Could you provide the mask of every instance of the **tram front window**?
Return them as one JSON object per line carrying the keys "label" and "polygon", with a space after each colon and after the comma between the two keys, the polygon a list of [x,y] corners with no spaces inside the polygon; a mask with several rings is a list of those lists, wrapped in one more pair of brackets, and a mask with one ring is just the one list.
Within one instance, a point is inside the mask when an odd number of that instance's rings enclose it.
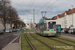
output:
{"label": "tram front window", "polygon": [[48,27],[49,29],[53,29],[55,26],[56,22],[48,22]]}

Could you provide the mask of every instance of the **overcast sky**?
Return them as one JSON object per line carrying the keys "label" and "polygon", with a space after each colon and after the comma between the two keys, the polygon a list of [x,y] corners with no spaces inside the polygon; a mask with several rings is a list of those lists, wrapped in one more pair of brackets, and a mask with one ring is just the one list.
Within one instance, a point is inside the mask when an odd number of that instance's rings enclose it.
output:
{"label": "overcast sky", "polygon": [[52,18],[53,16],[57,16],[57,15],[62,13],[68,10],[68,9],[72,9],[72,5],[71,7],[72,4],[74,9],[75,7],[75,0],[11,0],[11,3],[13,7],[17,10],[19,16],[25,23],[29,23],[31,20],[30,19],[34,20],[33,19],[33,9],[35,9],[35,20],[36,18],[35,22],[37,23],[42,17],[41,11],[47,11],[46,16],[48,18]]}

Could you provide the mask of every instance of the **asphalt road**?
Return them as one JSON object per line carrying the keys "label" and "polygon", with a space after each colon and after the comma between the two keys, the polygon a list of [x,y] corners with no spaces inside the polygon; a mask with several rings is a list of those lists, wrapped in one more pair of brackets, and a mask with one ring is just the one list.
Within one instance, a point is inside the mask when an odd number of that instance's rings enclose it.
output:
{"label": "asphalt road", "polygon": [[61,33],[61,35],[66,36],[75,37],[75,35],[67,33]]}
{"label": "asphalt road", "polygon": [[[8,33],[6,34],[0,35],[0,50],[6,46],[8,44],[14,39],[18,36],[22,35],[20,34],[22,33],[13,32],[12,33]],[[19,42],[19,38],[18,38],[12,43],[16,43]]]}

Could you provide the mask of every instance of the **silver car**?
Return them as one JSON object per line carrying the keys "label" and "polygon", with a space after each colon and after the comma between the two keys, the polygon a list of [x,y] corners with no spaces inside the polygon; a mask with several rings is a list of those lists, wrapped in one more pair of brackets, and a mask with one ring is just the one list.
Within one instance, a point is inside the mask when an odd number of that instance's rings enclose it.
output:
{"label": "silver car", "polygon": [[75,34],[75,28],[70,28],[69,31],[70,34]]}
{"label": "silver car", "polygon": [[5,30],[5,32],[10,33],[13,31],[11,30],[7,29],[9,30]]}
{"label": "silver car", "polygon": [[0,30],[0,34],[4,34],[4,31],[2,30]]}

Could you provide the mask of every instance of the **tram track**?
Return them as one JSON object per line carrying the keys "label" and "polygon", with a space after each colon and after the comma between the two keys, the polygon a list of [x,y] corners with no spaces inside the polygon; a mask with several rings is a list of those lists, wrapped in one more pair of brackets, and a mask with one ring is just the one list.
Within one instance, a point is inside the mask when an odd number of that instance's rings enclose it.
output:
{"label": "tram track", "polygon": [[31,36],[40,42],[48,47],[52,50],[54,50],[56,49],[52,47],[43,42],[35,37],[30,33]]}
{"label": "tram track", "polygon": [[51,38],[49,38],[49,39],[60,42],[67,45],[75,47],[75,45],[70,44],[65,42],[63,42],[59,40]]}
{"label": "tram track", "polygon": [[57,37],[59,39],[67,41],[74,43],[75,43],[75,41],[73,41],[66,39],[61,38]]}
{"label": "tram track", "polygon": [[[32,34],[32,35],[40,40],[45,43],[51,46],[52,47],[56,49],[54,50],[63,50],[70,49],[75,50],[75,48],[74,44],[69,45],[67,45],[71,43],[66,44],[53,40],[51,40],[54,39],[59,40],[53,37],[44,37],[43,37],[39,35],[35,34]],[[63,39],[62,42],[64,42]],[[53,38],[51,39],[49,38]],[[60,39],[59,41],[61,41]],[[65,43],[67,43],[66,41]],[[68,47],[69,47],[69,48],[68,49]]]}
{"label": "tram track", "polygon": [[27,36],[25,32],[25,36],[26,40],[31,48],[31,50],[36,50],[34,46],[32,45]]}

